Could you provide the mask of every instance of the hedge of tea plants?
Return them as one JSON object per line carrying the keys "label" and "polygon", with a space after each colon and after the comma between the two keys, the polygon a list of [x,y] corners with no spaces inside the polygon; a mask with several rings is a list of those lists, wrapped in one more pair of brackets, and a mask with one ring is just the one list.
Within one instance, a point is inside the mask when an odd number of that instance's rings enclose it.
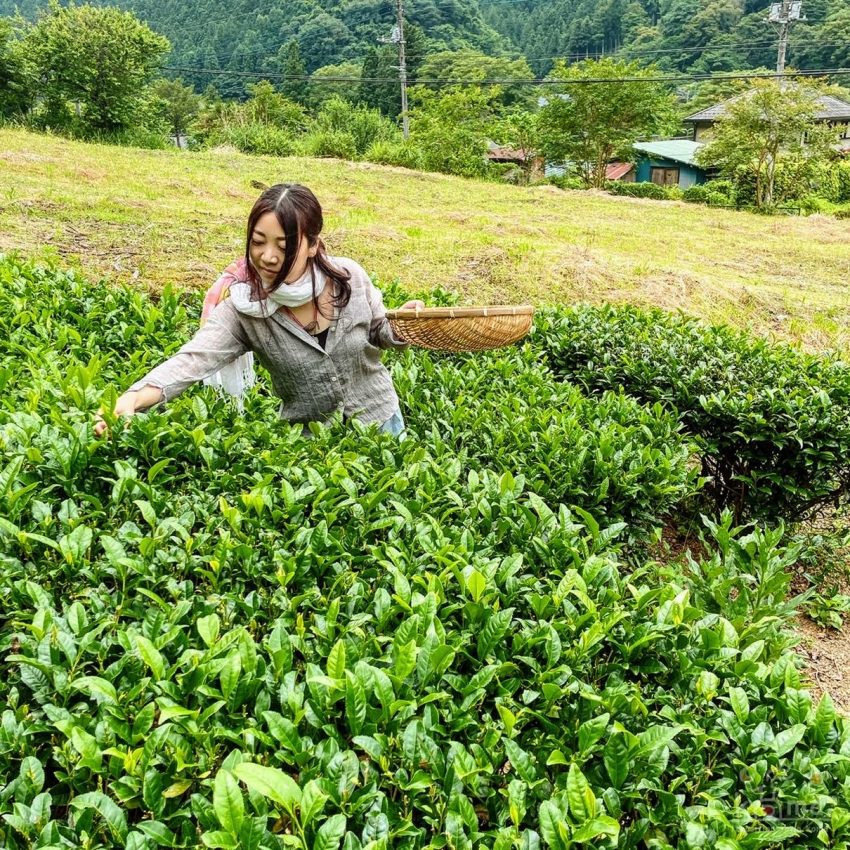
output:
{"label": "hedge of tea plants", "polygon": [[390,359],[411,435],[404,443],[358,424],[316,430],[313,440],[276,419],[276,403],[260,386],[249,397],[244,416],[201,387],[99,440],[92,437],[92,412],[191,333],[200,299],[167,292],[158,301],[8,258],[0,262],[0,831],[0,845],[12,848],[371,848],[671,848],[844,847],[850,835],[850,731],[827,695],[814,699],[783,629],[796,604],[788,598],[788,568],[797,558],[779,529],[735,528],[730,513],[706,525],[705,559],[667,566],[639,558],[632,546],[693,490],[686,445],[671,414],[613,392],[595,401],[552,379],[531,345],[472,358],[447,358],[412,351]]}
{"label": "hedge of tea plants", "polygon": [[686,433],[696,441],[706,483],[703,493],[715,514],[727,506],[741,516],[769,521],[802,519],[828,505],[845,502],[850,488],[850,366],[835,357],[811,356],[787,345],[759,339],[725,326],[710,326],[683,315],[626,306],[581,307],[539,318],[539,341],[556,373],[594,393],[621,389],[645,403],[659,403],[679,417]]}

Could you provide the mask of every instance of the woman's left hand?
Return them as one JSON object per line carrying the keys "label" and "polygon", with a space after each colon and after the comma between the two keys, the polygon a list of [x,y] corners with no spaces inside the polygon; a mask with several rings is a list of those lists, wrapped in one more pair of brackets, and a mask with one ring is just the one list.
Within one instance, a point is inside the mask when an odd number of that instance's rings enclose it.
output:
{"label": "woman's left hand", "polygon": [[420,300],[412,300],[404,304],[400,309],[424,309],[426,306],[424,302]]}

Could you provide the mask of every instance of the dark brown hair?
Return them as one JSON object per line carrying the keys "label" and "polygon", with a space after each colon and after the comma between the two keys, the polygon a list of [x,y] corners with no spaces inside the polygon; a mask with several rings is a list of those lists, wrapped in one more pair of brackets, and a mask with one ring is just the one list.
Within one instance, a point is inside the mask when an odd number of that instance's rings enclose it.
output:
{"label": "dark brown hair", "polygon": [[[270,212],[274,213],[285,235],[284,261],[281,268],[268,290],[274,291],[284,284],[295,262],[302,236],[306,237],[310,247],[318,243],[316,256],[307,259],[307,267],[312,277],[313,299],[316,303],[316,287],[315,268],[319,268],[334,285],[335,292],[332,302],[335,307],[345,307],[349,302],[351,293],[350,272],[332,265],[327,255],[324,244],[319,235],[323,227],[323,215],[321,207],[314,193],[308,187],[298,184],[282,183],[266,188],[255,203],[248,217],[245,256],[253,300],[261,300],[265,297],[260,276],[253,266],[250,255],[252,235],[260,218]],[[306,327],[309,332],[316,329],[311,324]]]}

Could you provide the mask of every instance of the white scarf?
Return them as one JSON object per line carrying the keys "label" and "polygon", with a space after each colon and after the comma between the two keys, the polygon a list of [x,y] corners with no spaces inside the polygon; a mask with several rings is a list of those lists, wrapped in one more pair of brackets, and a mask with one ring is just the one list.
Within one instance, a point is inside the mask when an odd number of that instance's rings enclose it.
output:
{"label": "white scarf", "polygon": [[[229,290],[234,307],[241,313],[255,317],[265,317],[273,315],[280,306],[293,307],[302,306],[313,299],[313,275],[309,266],[304,274],[293,283],[284,283],[275,290],[266,293],[266,299],[259,301],[250,301],[251,287],[249,283],[240,281],[230,285]],[[320,268],[313,267],[315,278],[315,294],[318,299],[326,285],[326,277]]]}
{"label": "white scarf", "polygon": [[[307,303],[313,299],[313,276],[309,265],[304,274],[293,283],[284,283],[272,292],[266,292],[266,298],[259,301],[250,301],[252,286],[246,281],[236,281],[229,286],[230,297],[235,308],[243,314],[258,318],[266,318],[274,314],[279,307],[297,307]],[[225,394],[232,396],[235,400],[240,413],[244,412],[244,396],[247,390],[255,384],[253,352],[249,351],[222,367],[219,371],[203,380],[205,385],[214,387]],[[328,279],[321,270],[313,265],[312,270],[315,275],[315,293],[317,299],[324,290]]]}

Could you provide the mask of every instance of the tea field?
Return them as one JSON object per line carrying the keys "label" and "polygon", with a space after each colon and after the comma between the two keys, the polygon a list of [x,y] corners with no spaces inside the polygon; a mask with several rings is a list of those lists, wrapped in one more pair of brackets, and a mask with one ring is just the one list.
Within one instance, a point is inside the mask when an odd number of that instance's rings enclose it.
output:
{"label": "tea field", "polygon": [[[782,526],[845,492],[850,371],[838,361],[810,357],[731,332],[625,310],[546,309],[523,345],[475,356],[442,356],[419,350],[387,355],[411,435],[404,443],[357,424],[315,429],[313,440],[276,418],[277,406],[261,379],[241,415],[207,388],[193,388],[160,411],[137,416],[102,440],[93,436],[93,412],[187,339],[197,325],[201,294],[166,286],[154,297],[133,286],[110,286],[58,263],[44,267],[7,254],[0,263],[0,845],[10,848],[298,848],[302,850],[656,848],[843,848],[850,844],[850,727],[827,694],[814,700],[788,629],[798,601],[790,597],[790,568],[799,555]],[[665,564],[651,557],[658,530],[671,516],[703,516],[703,555]],[[720,475],[727,488],[707,487],[705,470],[724,470],[737,441],[748,446],[747,467]],[[452,292],[422,289],[429,303],[451,302]],[[409,295],[382,281],[389,305]],[[627,326],[618,358],[605,355]]]}

